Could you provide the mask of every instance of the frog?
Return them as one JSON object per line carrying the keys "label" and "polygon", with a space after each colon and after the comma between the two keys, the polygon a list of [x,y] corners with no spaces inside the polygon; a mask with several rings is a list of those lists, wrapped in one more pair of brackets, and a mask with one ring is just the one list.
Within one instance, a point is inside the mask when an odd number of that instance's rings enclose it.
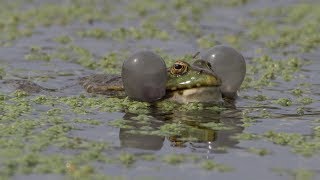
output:
{"label": "frog", "polygon": [[[179,103],[202,102],[222,102],[222,95],[219,88],[222,83],[220,78],[212,69],[210,63],[204,60],[198,59],[191,64],[186,61],[182,60],[178,60],[173,63],[173,65],[167,68],[166,95],[160,100],[168,100],[173,101]],[[121,75],[113,74],[95,74],[89,76],[80,78],[79,82],[88,93],[109,95],[110,96],[126,96],[125,90],[122,79]]]}
{"label": "frog", "polygon": [[13,89],[23,91],[29,94],[31,94],[43,92],[54,92],[58,90],[58,89],[47,88],[39,85],[37,83],[30,81],[32,80],[24,79],[6,79],[2,81],[1,84],[11,86]]}

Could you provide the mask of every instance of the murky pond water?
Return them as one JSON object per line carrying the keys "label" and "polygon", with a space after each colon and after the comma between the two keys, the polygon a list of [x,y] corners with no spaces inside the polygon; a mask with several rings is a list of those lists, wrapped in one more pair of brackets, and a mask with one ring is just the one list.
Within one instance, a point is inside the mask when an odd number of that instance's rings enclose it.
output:
{"label": "murky pond water", "polygon": [[[0,14],[0,156],[0,179],[98,179],[210,179],[320,179],[320,104],[319,99],[320,80],[320,4],[316,1],[285,0],[277,1],[250,0],[246,1],[227,1],[211,0],[195,1],[181,0],[154,2],[143,0],[96,1],[74,0],[18,1],[1,1]],[[86,93],[78,83],[78,78],[95,73],[119,73],[123,61],[134,52],[145,49],[153,50],[163,57],[168,65],[180,58],[188,59],[197,51],[203,52],[217,44],[227,44],[239,50],[246,58],[247,74],[234,108],[200,104],[183,105],[166,102],[152,104],[137,102],[126,99]],[[47,89],[17,90],[18,84],[10,80],[29,80]]]}

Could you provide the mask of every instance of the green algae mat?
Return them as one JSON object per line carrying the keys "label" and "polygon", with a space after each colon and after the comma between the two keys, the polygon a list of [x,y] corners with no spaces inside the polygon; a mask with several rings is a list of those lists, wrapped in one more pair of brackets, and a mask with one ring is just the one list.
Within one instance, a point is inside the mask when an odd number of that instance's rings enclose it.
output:
{"label": "green algae mat", "polygon": [[[305,180],[320,179],[320,90],[320,3],[315,0],[301,1],[296,0],[271,2],[260,0],[204,0],[198,1],[184,0],[160,1],[134,0],[130,1],[78,0],[14,0],[1,0],[0,13],[0,179],[196,179],[284,179]],[[151,50],[162,56],[169,67],[177,58],[192,61],[192,55],[199,50],[202,54],[212,47],[220,44],[232,46],[244,55],[247,63],[247,73],[234,108],[197,103],[179,104],[163,101],[152,104],[133,101],[127,98],[111,97],[86,93],[78,83],[78,78],[97,73],[119,73],[123,61],[133,53],[142,50]],[[11,80],[28,80],[30,86],[21,89],[17,83],[6,83]],[[42,86],[34,87],[31,82]]]}

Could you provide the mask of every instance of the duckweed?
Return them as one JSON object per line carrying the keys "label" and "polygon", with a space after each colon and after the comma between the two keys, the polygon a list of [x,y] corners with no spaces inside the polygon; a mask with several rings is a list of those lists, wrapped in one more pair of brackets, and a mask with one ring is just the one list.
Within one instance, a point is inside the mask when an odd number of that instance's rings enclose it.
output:
{"label": "duckweed", "polygon": [[152,116],[144,115],[145,114],[141,114],[135,117],[133,117],[130,119],[141,121],[146,121],[150,120]]}
{"label": "duckweed", "polygon": [[[72,159],[73,157],[58,155],[57,154],[47,155],[42,154],[41,152],[50,146],[65,149],[89,150],[82,153],[81,157],[84,161],[93,160],[101,160],[106,159],[99,154],[107,147],[105,143],[98,143],[90,142],[77,138],[67,137],[67,133],[74,128],[67,122],[63,118],[59,117],[64,112],[58,108],[54,108],[44,113],[37,119],[24,119],[24,117],[28,117],[28,114],[32,113],[34,107],[31,108],[32,102],[46,104],[56,99],[54,98],[41,96],[33,99],[25,99],[25,97],[7,97],[9,100],[2,104],[1,109],[6,113],[1,113],[1,122],[9,121],[5,124],[1,124],[1,137],[0,144],[1,148],[0,155],[2,158],[6,157],[2,162],[3,169],[0,172],[2,177],[8,177],[18,172],[26,174],[33,173],[51,173],[62,174],[66,173],[66,169],[64,168],[64,164],[67,159]],[[82,166],[78,171],[83,171]],[[41,128],[41,131],[37,132],[39,128]],[[87,169],[84,165],[83,169]],[[88,173],[90,171],[84,171]]]}
{"label": "duckweed", "polygon": [[289,174],[292,174],[293,177],[298,180],[306,180],[311,179],[309,180],[313,179],[313,178],[315,175],[313,171],[304,169],[297,169],[295,170],[291,173]]}
{"label": "duckweed", "polygon": [[116,119],[118,120],[114,120],[108,123],[108,125],[119,128],[133,129],[133,127],[129,125],[128,126],[128,122],[122,119]]}
{"label": "duckweed", "polygon": [[232,138],[240,140],[256,140],[262,137],[259,137],[261,136],[255,134],[249,133],[240,133],[242,134],[238,134],[232,137]]}
{"label": "duckweed", "polygon": [[78,35],[81,37],[89,37],[99,39],[106,38],[107,36],[107,32],[105,30],[98,28],[93,28],[91,29],[85,30],[77,32],[77,36]]}
{"label": "duckweed", "polygon": [[[303,156],[308,157],[313,156],[315,153],[320,152],[320,144],[317,138],[318,137],[313,138],[296,133],[288,133],[280,132],[268,131],[263,134],[264,135],[259,135],[247,133],[242,133],[235,136],[233,136],[233,138],[241,140],[251,140],[262,139],[260,138],[266,139],[276,144],[282,145],[283,146],[287,146],[291,147],[292,152],[303,155]],[[315,126],[315,132],[317,135],[317,129]]]}
{"label": "duckweed", "polygon": [[257,95],[253,98],[257,101],[264,101],[268,99],[265,95],[259,94],[261,95]]}
{"label": "duckweed", "polygon": [[23,57],[27,60],[35,60],[46,61],[50,61],[51,59],[50,55],[44,51],[43,51],[41,47],[39,47],[33,46],[35,47],[31,47],[30,50],[29,54],[28,54]]}
{"label": "duckweed", "polygon": [[174,25],[178,32],[188,34],[192,34],[198,36],[201,34],[201,31],[199,27],[198,27],[194,24],[188,20],[186,16],[181,16],[174,24]]}
{"label": "duckweed", "polygon": [[318,139],[320,136],[320,126],[317,126],[313,128],[314,134]]}
{"label": "duckweed", "polygon": [[90,51],[82,47],[76,45],[70,44],[68,44],[64,47],[62,47],[58,48],[56,52],[51,54],[50,56],[53,58],[57,58],[66,61],[75,62],[85,67],[90,69],[94,69],[97,68],[98,65]]}
{"label": "duckweed", "polygon": [[140,158],[146,161],[153,161],[157,159],[155,155],[147,154],[140,156]]}
{"label": "duckweed", "polygon": [[242,89],[253,88],[258,89],[265,86],[274,86],[278,84],[274,81],[279,77],[283,77],[282,78],[287,81],[291,81],[292,79],[292,75],[297,72],[301,70],[302,65],[304,64],[302,60],[295,57],[289,57],[286,59],[277,60],[267,55],[263,55],[255,59],[251,60],[256,63],[254,66],[246,65],[249,70],[247,76],[244,81],[241,87]]}
{"label": "duckweed", "polygon": [[228,130],[232,129],[232,127],[228,127],[226,126],[222,123],[209,122],[209,123],[200,124],[203,125],[201,126],[207,127],[213,130]]}
{"label": "duckweed", "polygon": [[303,107],[298,107],[296,110],[297,114],[301,116],[304,115],[305,111],[305,108]]}
{"label": "duckweed", "polygon": [[234,168],[221,164],[214,162],[216,161],[210,160],[205,160],[207,161],[203,161],[201,164],[202,169],[207,170],[209,171],[214,170],[221,172],[229,172],[234,170]]}
{"label": "duckweed", "polygon": [[280,98],[274,102],[282,106],[291,106],[292,104],[292,100],[291,100],[287,98]]}
{"label": "duckweed", "polygon": [[55,38],[54,37],[54,41],[59,43],[62,44],[70,44],[68,43],[72,42],[72,38],[71,37],[66,35],[61,35],[63,36],[59,36]]}
{"label": "duckweed", "polygon": [[151,38],[163,40],[167,40],[171,39],[169,33],[156,27],[153,23],[145,23],[138,27],[131,27],[127,28],[123,27],[109,31],[98,28],[95,28],[83,31],[79,31],[77,34],[82,37],[89,37],[98,39],[109,38],[113,39],[114,40],[122,42],[123,41],[129,39],[139,40],[145,38]]}
{"label": "duckweed", "polygon": [[302,90],[298,88],[294,89],[291,91],[292,94],[296,96],[300,96],[304,93],[303,90]]}
{"label": "duckweed", "polygon": [[127,166],[128,166],[134,163],[135,162],[135,158],[134,155],[127,153],[122,153],[121,155],[120,153],[119,159],[121,162],[123,164]]}
{"label": "duckweed", "polygon": [[165,124],[160,127],[158,131],[155,132],[155,134],[166,136],[183,135],[181,134],[187,130],[185,125],[183,124],[177,123],[173,123],[171,124]]}
{"label": "duckweed", "polygon": [[26,92],[22,90],[17,90],[13,92],[13,95],[18,98],[22,98],[28,96],[30,95]]}
{"label": "duckweed", "polygon": [[[247,23],[250,27],[250,34],[252,38],[257,39],[262,39],[267,46],[275,49],[279,48],[292,47],[298,47],[298,51],[304,52],[313,50],[315,48],[320,44],[318,32],[318,25],[314,19],[319,19],[320,16],[319,11],[319,5],[317,4],[300,3],[295,5],[283,6],[275,8],[266,8],[265,10],[261,10],[252,12],[255,16],[259,17],[256,21]],[[283,22],[282,26],[277,26],[276,23],[280,21]],[[270,38],[266,38],[267,35]]]}
{"label": "duckweed", "polygon": [[314,179],[315,173],[313,170],[303,169],[291,169],[277,168],[273,168],[273,171],[281,175],[286,174],[290,175],[292,177],[296,180],[310,180]]}
{"label": "duckweed", "polygon": [[269,140],[276,144],[285,145],[292,147],[293,152],[306,156],[312,156],[315,152],[319,152],[320,150],[320,144],[317,139],[311,139],[300,134],[292,133],[278,133],[271,131],[267,131],[263,136],[267,138]]}
{"label": "duckweed", "polygon": [[[118,111],[124,110],[128,112],[140,114],[139,113],[145,114],[150,110],[147,108],[151,105],[149,103],[143,102],[132,101],[127,98],[123,99],[115,98],[106,98],[102,96],[98,96],[100,97],[85,98],[69,97],[64,98],[60,98],[59,101],[63,102],[70,106],[72,110],[78,110],[76,109],[87,107],[84,109],[93,108],[97,108],[101,111],[105,111],[109,112]],[[83,112],[83,109],[80,110]]]}
{"label": "duckweed", "polygon": [[48,98],[46,96],[42,95],[35,97],[32,101],[38,104],[46,104],[44,103],[48,102]]}
{"label": "duckweed", "polygon": [[180,106],[179,110],[184,111],[199,110],[203,110],[204,108],[204,104],[200,103],[186,103],[188,104],[184,104]]}
{"label": "duckweed", "polygon": [[0,81],[6,74],[5,69],[2,67],[0,67]]}
{"label": "duckweed", "polygon": [[122,62],[127,58],[127,54],[124,52],[120,53],[112,52],[111,53],[104,55],[98,62],[99,67],[101,67],[104,72],[109,73],[120,73],[120,68],[122,64],[121,62]]}
{"label": "duckweed", "polygon": [[77,123],[81,123],[93,125],[99,125],[102,123],[98,120],[90,119],[74,119],[73,121]]}
{"label": "duckweed", "polygon": [[260,112],[260,117],[263,118],[267,118],[271,117],[271,113],[266,109],[262,109]]}
{"label": "duckweed", "polygon": [[264,148],[256,148],[252,147],[248,149],[248,152],[259,155],[259,156],[263,156],[271,154],[271,153],[268,149]]}
{"label": "duckweed", "polygon": [[299,99],[299,102],[303,104],[303,105],[307,105],[313,103],[313,99],[308,97],[304,97],[304,98]]}
{"label": "duckweed", "polygon": [[298,134],[279,133],[277,133],[272,131],[268,131],[263,135],[273,142],[277,144],[285,145],[292,144],[299,144],[303,142],[303,138],[304,139],[302,135]]}
{"label": "duckweed", "polygon": [[[52,60],[60,60],[79,65],[98,72],[119,73],[122,62],[130,53],[132,44],[153,39],[162,41],[171,40],[179,41],[180,36],[194,47],[209,48],[218,43],[226,43],[236,47],[246,48],[243,43],[250,37],[253,42],[272,49],[272,53],[260,51],[257,57],[247,57],[247,75],[241,89],[256,89],[263,93],[266,86],[275,86],[284,81],[291,81],[303,76],[295,76],[308,61],[293,51],[307,52],[315,50],[320,44],[318,32],[319,5],[302,3],[252,12],[255,18],[241,25],[246,27],[246,31],[236,32],[226,32],[229,34],[207,33],[206,20],[215,21],[211,16],[204,16],[206,11],[213,7],[228,6],[235,6],[247,4],[248,0],[236,1],[223,1],[219,0],[196,2],[185,0],[175,0],[167,2],[140,0],[129,1],[127,6],[99,0],[92,1],[75,0],[60,4],[42,2],[38,4],[28,2],[27,9],[23,0],[2,2],[0,9],[0,43],[1,47],[12,46],[17,49],[23,37],[40,35],[49,28],[67,28],[68,34],[60,35],[48,40],[59,46],[55,47],[39,46],[31,46],[24,56],[26,61],[44,61],[46,65],[51,65]],[[173,136],[182,141],[199,142],[202,138],[194,137],[197,132],[213,133],[217,130],[229,130],[229,127],[221,123],[200,123],[196,125],[190,125],[183,119],[172,122],[163,122],[156,126],[155,120],[150,114],[154,109],[175,115],[188,112],[209,112],[215,115],[223,115],[225,108],[194,103],[184,105],[168,102],[157,103],[155,108],[152,104],[136,102],[129,99],[113,98],[102,96],[87,97],[84,95],[68,97],[40,96],[19,90],[11,93],[0,95],[0,156],[1,161],[0,176],[5,179],[9,179],[18,174],[60,174],[72,179],[124,179],[126,177],[102,175],[96,166],[97,163],[121,163],[125,166],[130,166],[140,160],[152,161],[161,159],[168,164],[184,164],[191,154],[170,154],[158,157],[154,155],[140,157],[129,153],[115,153],[115,157],[109,157],[109,152],[116,152],[109,142],[90,140],[73,136],[75,132],[94,126],[109,126],[128,129],[133,133],[165,136],[169,138]],[[316,155],[320,152],[319,137],[319,126],[314,126],[310,135],[269,131],[260,135],[246,132],[234,136],[239,140],[266,140],[275,144],[288,147],[293,152],[308,157]],[[291,91],[292,95],[300,97],[296,100],[285,98],[274,99],[265,95],[249,96],[249,101],[259,101],[259,107],[272,101],[282,106],[293,106],[296,114],[301,116],[310,110],[302,105],[312,105],[316,100],[306,96],[306,86],[302,85]],[[84,38],[90,42],[93,38],[118,43],[126,48],[115,51],[109,51],[103,55],[93,53],[87,48],[78,45],[78,38]],[[251,116],[249,108],[243,107],[240,100],[240,109],[244,111],[241,126],[259,125],[256,116],[263,119],[274,116],[272,109],[254,110],[255,116]],[[121,119],[104,122],[89,116],[113,111],[140,114],[127,120]],[[211,160],[200,161],[198,160],[202,169],[222,172],[229,171],[230,168]],[[160,54],[169,66],[176,59],[182,58],[191,63],[193,52],[186,52],[186,56],[174,57],[166,53],[176,53],[165,48]],[[297,179],[313,179],[315,172],[305,169],[295,169],[285,171]],[[19,78],[21,73],[13,67],[0,67],[0,79],[12,76]],[[262,156],[271,153],[265,148],[249,148],[248,151]],[[76,75],[78,71],[65,74]],[[73,25],[84,27],[73,29]],[[278,50],[283,56],[277,56]],[[56,72],[61,76],[65,72]],[[131,124],[138,124],[139,128]],[[199,129],[204,126],[209,128]]]}
{"label": "duckweed", "polygon": [[231,46],[237,49],[241,50],[243,49],[241,45],[243,40],[242,38],[241,40],[241,36],[236,34],[227,34],[229,35],[225,35],[223,38],[224,41]]}
{"label": "duckweed", "polygon": [[210,48],[216,45],[215,36],[213,33],[212,34],[205,36],[203,36],[197,39],[197,43],[199,47],[204,48]]}
{"label": "duckweed", "polygon": [[89,175],[89,178],[91,174],[94,174],[94,168],[92,166],[86,165],[76,168],[78,169],[72,170],[71,171],[72,167],[70,167],[71,166],[73,165],[69,165],[69,166],[69,168],[73,178],[80,179],[78,178],[88,177]]}
{"label": "duckweed", "polygon": [[316,123],[320,123],[320,119],[315,119],[314,122]]}
{"label": "duckweed", "polygon": [[183,163],[185,160],[186,162],[186,156],[182,154],[168,154],[170,155],[166,155],[163,157],[163,161],[166,163],[173,165],[177,165]]}
{"label": "duckweed", "polygon": [[219,114],[223,112],[225,109],[226,111],[226,108],[221,106],[214,105],[214,106],[204,108],[206,109],[213,113],[215,113]]}
{"label": "duckweed", "polygon": [[58,108],[54,108],[47,111],[47,113],[48,116],[55,116],[63,114],[62,113],[62,109]]}
{"label": "duckweed", "polygon": [[244,117],[240,120],[244,123],[250,123],[248,124],[252,123],[257,122],[257,120],[251,117]]}
{"label": "duckweed", "polygon": [[177,108],[178,106],[179,105],[175,103],[170,101],[158,101],[160,102],[156,102],[156,106],[160,108],[161,110],[166,112],[170,112]]}

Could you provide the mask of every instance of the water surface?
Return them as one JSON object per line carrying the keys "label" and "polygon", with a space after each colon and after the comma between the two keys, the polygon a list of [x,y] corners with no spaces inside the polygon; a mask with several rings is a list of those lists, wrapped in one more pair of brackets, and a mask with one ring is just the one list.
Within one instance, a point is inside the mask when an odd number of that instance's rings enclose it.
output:
{"label": "water surface", "polygon": [[[1,84],[0,89],[0,160],[0,175],[5,179],[61,179],[65,178],[102,179],[112,178],[127,179],[210,179],[320,179],[320,129],[319,110],[320,40],[319,36],[320,4],[316,1],[300,1],[296,0],[266,1],[259,0],[239,1],[203,1],[199,2],[183,1],[151,2],[142,0],[128,1],[123,0],[106,2],[97,0],[91,3],[81,0],[66,1],[50,0],[45,1],[4,1],[1,8],[0,65]],[[245,56],[247,63],[247,75],[234,108],[218,109],[197,104],[186,106],[174,104],[169,107],[156,107],[127,100],[96,95],[88,94],[77,84],[78,78],[95,73],[118,73],[122,63],[131,53],[145,49],[156,51],[170,64],[173,60],[192,55],[198,51],[204,52],[209,48],[218,44],[227,44],[237,49]],[[25,94],[19,91],[15,91],[15,87],[3,82],[9,79],[29,80],[47,88],[60,90]]]}

